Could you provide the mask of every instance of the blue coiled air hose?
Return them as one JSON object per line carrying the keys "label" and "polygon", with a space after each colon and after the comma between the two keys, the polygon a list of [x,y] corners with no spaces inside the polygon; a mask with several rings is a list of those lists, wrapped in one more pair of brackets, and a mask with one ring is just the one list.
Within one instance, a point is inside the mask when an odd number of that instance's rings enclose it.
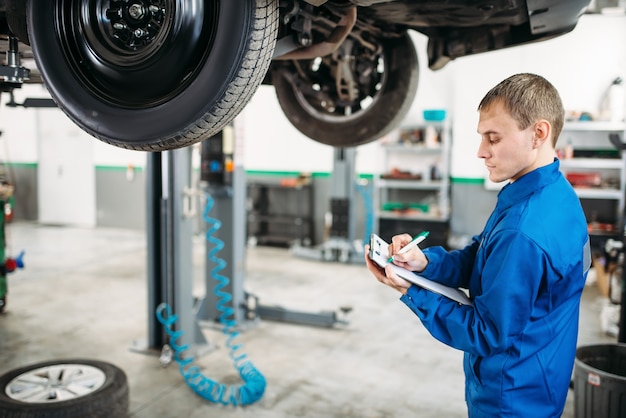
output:
{"label": "blue coiled air hose", "polygon": [[266,380],[262,373],[248,360],[247,355],[241,352],[244,344],[237,344],[235,340],[239,334],[235,329],[237,325],[234,315],[234,309],[228,305],[232,299],[232,295],[223,290],[229,283],[229,279],[218,273],[226,267],[226,262],[216,255],[224,247],[224,243],[213,235],[221,226],[221,222],[208,215],[214,203],[212,196],[207,194],[207,203],[202,217],[209,226],[206,235],[206,240],[213,245],[208,255],[208,260],[216,264],[210,273],[216,281],[214,292],[217,297],[217,308],[220,313],[219,320],[222,326],[222,332],[226,337],[226,345],[233,363],[244,383],[240,385],[227,385],[206,377],[197,366],[193,365],[193,357],[183,358],[183,353],[188,349],[188,345],[178,345],[177,341],[183,334],[183,330],[174,330],[173,326],[177,320],[177,315],[173,314],[169,305],[164,303],[158,306],[156,312],[157,319],[164,325],[164,329],[170,338],[170,345],[174,352],[174,359],[179,365],[180,372],[188,386],[198,395],[211,402],[226,405],[242,406],[254,403],[263,396],[266,385]]}

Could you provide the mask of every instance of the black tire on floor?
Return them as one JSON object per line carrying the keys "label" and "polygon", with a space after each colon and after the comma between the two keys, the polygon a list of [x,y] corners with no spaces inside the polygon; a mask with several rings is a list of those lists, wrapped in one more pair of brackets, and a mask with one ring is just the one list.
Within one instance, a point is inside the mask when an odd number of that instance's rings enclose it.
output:
{"label": "black tire on floor", "polygon": [[[0,376],[0,418],[63,418],[78,417],[101,418],[122,418],[128,415],[129,393],[126,375],[120,368],[107,362],[81,359],[70,359],[41,362],[12,370]],[[80,387],[80,394],[75,390]]]}
{"label": "black tire on floor", "polygon": [[124,148],[147,151],[159,151],[184,147],[200,141],[216,134],[236,117],[252,97],[265,77],[273,54],[278,28],[278,0],[165,0],[158,2],[124,2],[81,0],[27,0],[28,34],[37,65],[48,90],[59,107],[83,130],[102,141]]}

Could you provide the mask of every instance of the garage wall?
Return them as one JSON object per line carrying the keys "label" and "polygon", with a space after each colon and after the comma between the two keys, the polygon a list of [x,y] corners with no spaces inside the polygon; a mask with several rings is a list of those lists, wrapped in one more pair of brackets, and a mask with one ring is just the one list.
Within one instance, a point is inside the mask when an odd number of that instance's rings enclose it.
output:
{"label": "garage wall", "polygon": [[38,173],[36,164],[16,163],[10,163],[5,165],[8,179],[11,184],[16,185],[14,189],[14,219],[22,221],[38,221],[38,184],[37,179]]}
{"label": "garage wall", "polygon": [[472,235],[481,231],[487,216],[495,204],[497,192],[485,190],[481,185],[486,174],[481,160],[475,157],[479,139],[475,132],[478,116],[475,109],[483,95],[497,82],[516,72],[533,72],[543,75],[559,89],[566,111],[586,111],[593,114],[597,112],[603,96],[611,82],[618,76],[626,77],[626,16],[605,16],[596,14],[583,16],[575,30],[568,34],[548,41],[467,58],[454,63],[452,78],[455,99],[452,106],[454,144],[452,150],[452,231],[458,235]]}
{"label": "garage wall", "polygon": [[475,132],[478,116],[475,110],[480,100],[487,90],[499,81],[516,72],[533,72],[543,75],[555,85],[560,92],[566,110],[579,110],[597,113],[603,95],[616,76],[626,76],[626,16],[605,16],[596,14],[583,16],[577,28],[569,34],[548,41],[490,53],[480,56],[467,57],[454,63],[451,81],[453,85],[455,99],[452,105],[454,141],[452,177],[485,177],[482,162],[468,157],[475,154],[478,138]]}
{"label": "garage wall", "polygon": [[[61,110],[54,108],[30,109],[6,106],[10,98],[5,94],[1,96],[0,113],[0,164],[4,165],[15,188],[15,219],[56,224],[94,225],[144,228],[144,190],[142,169],[145,165],[146,156],[145,152],[131,151],[110,146],[94,139],[71,122]],[[26,97],[49,97],[45,88],[39,85],[26,85],[15,91],[14,101],[21,104]],[[127,171],[129,167],[136,174],[130,182]],[[42,188],[42,183],[49,184]]]}
{"label": "garage wall", "polygon": [[[15,198],[14,215],[14,220],[36,221],[38,217],[38,162],[36,114],[33,109],[27,111],[22,108],[13,108],[5,106],[10,97],[2,93],[0,107],[0,161],[9,180],[14,186],[14,194]],[[32,85],[25,88],[35,96],[47,96],[46,90],[39,86]],[[16,101],[21,103],[23,98],[21,88],[16,95]]]}
{"label": "garage wall", "polygon": [[146,228],[146,187],[145,170],[140,167],[96,166],[96,221],[98,226],[138,229]]}

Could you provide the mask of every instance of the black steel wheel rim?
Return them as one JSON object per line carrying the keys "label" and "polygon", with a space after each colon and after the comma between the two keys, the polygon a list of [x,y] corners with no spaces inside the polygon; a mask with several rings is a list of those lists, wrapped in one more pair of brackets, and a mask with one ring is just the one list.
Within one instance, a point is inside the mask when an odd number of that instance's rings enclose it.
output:
{"label": "black steel wheel rim", "polygon": [[[361,55],[363,48],[355,45],[353,54],[356,58],[355,65],[358,70],[367,75],[356,80],[359,87],[358,97],[353,101],[343,99],[336,93],[337,86],[334,75],[336,62],[328,65],[329,61],[320,59],[303,62],[299,71],[294,72],[298,78],[299,88],[294,90],[296,99],[304,110],[317,119],[333,123],[344,122],[356,119],[373,106],[383,93],[387,80],[387,68],[386,58],[381,48],[375,55],[375,59],[367,58],[367,54]],[[330,103],[319,99],[316,91],[325,91],[331,98]]]}
{"label": "black steel wheel rim", "polygon": [[114,106],[132,109],[148,108],[170,101],[191,83],[209,55],[217,26],[218,0],[59,0],[55,9],[55,23],[58,40],[74,77],[81,83],[90,94]]}

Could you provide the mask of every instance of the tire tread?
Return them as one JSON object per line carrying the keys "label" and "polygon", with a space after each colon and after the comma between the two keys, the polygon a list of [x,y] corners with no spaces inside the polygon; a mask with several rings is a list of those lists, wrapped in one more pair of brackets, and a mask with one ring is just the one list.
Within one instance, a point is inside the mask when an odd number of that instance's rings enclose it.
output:
{"label": "tire tread", "polygon": [[251,22],[250,29],[241,66],[232,80],[227,87],[222,99],[193,124],[169,137],[149,143],[127,143],[95,135],[99,140],[118,147],[134,150],[152,152],[185,147],[191,145],[216,134],[236,117],[253,97],[261,83],[269,67],[278,31],[278,0],[256,0],[255,19]]}

